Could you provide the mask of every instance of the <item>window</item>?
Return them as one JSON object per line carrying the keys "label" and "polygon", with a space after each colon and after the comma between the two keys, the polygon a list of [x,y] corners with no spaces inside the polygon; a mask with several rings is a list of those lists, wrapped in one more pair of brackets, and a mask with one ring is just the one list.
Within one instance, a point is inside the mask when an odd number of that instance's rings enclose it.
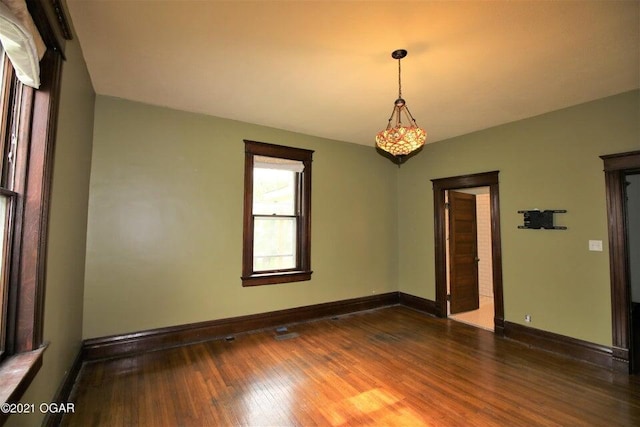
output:
{"label": "window", "polygon": [[243,286],[252,286],[310,280],[312,272],[310,266],[310,241],[311,229],[310,225],[311,203],[311,167],[313,151],[245,140],[245,178],[243,244],[243,267],[242,276]]}
{"label": "window", "polygon": [[12,213],[17,195],[13,190],[15,167],[15,147],[16,139],[12,136],[17,134],[18,119],[13,113],[16,109],[10,107],[16,104],[16,92],[12,90],[12,69],[3,49],[0,44],[0,151],[4,160],[0,165],[0,301],[2,305],[0,309],[0,359],[6,353],[6,347],[8,316],[9,280],[11,253],[11,243],[14,237],[13,217]]}
{"label": "window", "polygon": [[[53,145],[56,133],[57,113],[65,39],[71,39],[61,7],[56,9],[57,1],[51,2],[27,0],[28,13],[23,9],[19,16],[31,16],[46,45],[38,55],[39,78],[36,68],[35,75],[29,75],[22,54],[11,58],[22,66],[11,65],[4,50],[0,52],[0,153],[3,157],[0,161],[0,304],[0,335],[1,339],[0,372],[0,393],[8,403],[18,401],[42,364],[42,354],[46,346],[43,342],[44,284],[47,225],[53,156]],[[9,38],[10,44],[2,44],[9,52],[16,53],[16,48],[23,45]],[[7,14],[3,14],[1,40],[5,42],[5,31],[15,28],[6,24]],[[9,414],[0,413],[0,425]],[[11,2],[17,7],[22,7],[25,3]],[[11,34],[25,34],[20,31]]]}

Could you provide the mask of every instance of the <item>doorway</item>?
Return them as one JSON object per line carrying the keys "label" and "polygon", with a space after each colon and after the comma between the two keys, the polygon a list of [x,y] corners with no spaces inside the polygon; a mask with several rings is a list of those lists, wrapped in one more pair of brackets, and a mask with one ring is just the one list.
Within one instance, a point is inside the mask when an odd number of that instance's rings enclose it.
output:
{"label": "doorway", "polygon": [[631,312],[631,346],[630,369],[632,373],[640,373],[640,170],[635,173],[626,175],[625,189],[626,197],[626,209],[629,264],[629,280],[631,291],[631,304],[630,308]]}
{"label": "doorway", "polygon": [[498,170],[484,173],[437,179],[433,179],[434,209],[435,270],[436,276],[436,312],[439,317],[448,317],[449,313],[447,279],[449,275],[447,257],[447,218],[446,199],[448,191],[485,187],[489,190],[490,227],[491,253],[490,257],[493,289],[493,331],[500,335],[504,335],[504,315],[501,254]]}
{"label": "doorway", "polygon": [[640,172],[640,151],[601,156],[604,163],[607,213],[609,234],[609,249],[611,284],[612,318],[612,340],[613,368],[620,372],[640,373],[640,314],[636,300],[640,298],[635,291],[637,284],[638,247],[636,227],[640,225],[640,213],[637,206],[636,194],[638,182],[637,176]]}
{"label": "doorway", "polygon": [[450,190],[445,191],[445,208],[447,212],[445,216],[447,272],[447,282],[448,318],[488,330],[494,331],[494,302],[491,245],[490,188],[486,186],[473,188]]}

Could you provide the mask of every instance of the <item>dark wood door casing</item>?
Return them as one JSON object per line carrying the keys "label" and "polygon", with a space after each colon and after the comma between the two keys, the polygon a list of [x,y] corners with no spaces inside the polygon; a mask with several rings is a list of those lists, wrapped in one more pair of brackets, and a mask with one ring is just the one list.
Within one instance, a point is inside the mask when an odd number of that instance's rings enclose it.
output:
{"label": "dark wood door casing", "polygon": [[454,314],[479,309],[477,241],[476,197],[472,194],[468,194],[455,191],[449,191],[448,204],[449,229],[450,301],[450,313]]}
{"label": "dark wood door casing", "polygon": [[488,186],[490,190],[491,234],[492,249],[494,305],[494,332],[499,335],[504,335],[504,313],[502,267],[500,221],[499,191],[498,170],[490,172],[437,179],[433,179],[434,215],[435,270],[436,288],[436,312],[439,317],[447,317],[446,253],[445,204],[445,191],[457,189]]}
{"label": "dark wood door casing", "polygon": [[627,231],[626,225],[624,177],[628,173],[640,170],[640,151],[600,156],[604,163],[608,228],[611,292],[612,314],[612,336],[613,366],[616,371],[629,372],[630,366],[631,331],[630,316],[631,303],[630,298]]}

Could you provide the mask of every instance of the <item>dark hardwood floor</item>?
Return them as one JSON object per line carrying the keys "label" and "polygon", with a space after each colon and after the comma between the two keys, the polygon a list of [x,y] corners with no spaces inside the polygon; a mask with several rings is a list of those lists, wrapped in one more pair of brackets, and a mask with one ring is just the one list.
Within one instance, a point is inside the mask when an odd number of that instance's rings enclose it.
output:
{"label": "dark hardwood floor", "polygon": [[63,426],[213,426],[348,425],[527,426],[548,425],[577,426],[640,426],[640,378],[612,372],[603,368],[535,349],[496,336],[491,332],[445,319],[437,319],[401,306],[386,308],[289,326],[287,331],[268,330],[239,335],[232,341],[219,340],[113,360],[85,363],[72,394],[76,412],[63,418]]}

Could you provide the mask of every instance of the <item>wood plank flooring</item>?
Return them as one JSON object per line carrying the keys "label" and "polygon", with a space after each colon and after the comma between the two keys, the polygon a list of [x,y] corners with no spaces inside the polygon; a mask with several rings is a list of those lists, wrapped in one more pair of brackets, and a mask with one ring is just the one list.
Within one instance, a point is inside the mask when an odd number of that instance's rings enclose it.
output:
{"label": "wood plank flooring", "polygon": [[77,412],[62,419],[65,426],[288,426],[292,425],[311,426],[393,425],[402,426],[640,426],[640,379],[546,352],[530,349],[519,343],[497,337],[491,332],[446,319],[437,319],[401,306],[386,308],[288,326],[288,331],[268,330],[239,335],[232,341],[218,340],[119,359],[85,364],[72,394]]}

